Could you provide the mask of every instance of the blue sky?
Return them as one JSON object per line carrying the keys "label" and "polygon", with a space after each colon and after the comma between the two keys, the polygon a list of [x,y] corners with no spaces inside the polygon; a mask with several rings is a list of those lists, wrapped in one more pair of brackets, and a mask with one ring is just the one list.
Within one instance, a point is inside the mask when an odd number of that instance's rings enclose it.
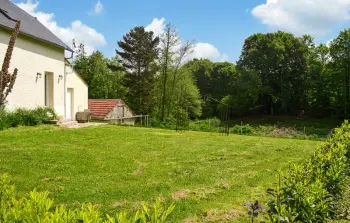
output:
{"label": "blue sky", "polygon": [[194,57],[203,57],[218,61],[226,60],[234,62],[238,59],[245,38],[254,33],[281,30],[287,31],[299,35],[308,33],[314,36],[317,43],[326,42],[337,36],[340,30],[350,26],[350,0],[229,0],[206,1],[190,0],[163,1],[159,0],[131,0],[127,1],[113,0],[62,0],[58,1],[48,0],[12,0],[18,5],[38,19],[65,42],[70,44],[72,38],[76,37],[78,42],[84,41],[90,53],[94,50],[100,50],[107,56],[112,56],[117,46],[117,41],[121,39],[123,35],[133,27],[142,25],[160,34],[164,24],[170,22],[176,26],[183,40],[195,39],[198,44],[195,49]]}

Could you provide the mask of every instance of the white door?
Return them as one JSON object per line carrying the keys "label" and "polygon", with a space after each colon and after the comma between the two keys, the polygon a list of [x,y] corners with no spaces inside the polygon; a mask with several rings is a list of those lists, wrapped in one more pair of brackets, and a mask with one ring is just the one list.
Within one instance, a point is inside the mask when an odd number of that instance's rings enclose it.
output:
{"label": "white door", "polygon": [[66,105],[66,120],[72,120],[72,89],[67,89]]}

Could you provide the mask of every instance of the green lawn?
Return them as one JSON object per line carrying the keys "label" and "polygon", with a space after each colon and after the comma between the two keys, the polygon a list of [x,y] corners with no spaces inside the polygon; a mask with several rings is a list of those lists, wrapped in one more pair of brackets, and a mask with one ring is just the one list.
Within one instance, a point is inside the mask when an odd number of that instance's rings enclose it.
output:
{"label": "green lawn", "polygon": [[320,142],[290,139],[230,135],[232,136],[223,136],[216,133],[189,132],[179,133],[166,130],[111,126],[95,127],[83,129],[61,129],[49,126],[21,127],[0,132],[0,173],[9,173],[21,195],[35,188],[50,191],[53,199],[58,203],[76,206],[82,203],[92,202],[107,212],[138,208],[142,201],[149,202],[159,197],[169,200],[176,199],[176,207],[173,217],[173,222],[179,222],[186,218],[205,216],[207,221],[214,220],[232,219],[246,209],[241,205],[248,201],[258,200],[262,202],[268,201],[265,192],[275,181],[275,170],[288,168],[290,162],[298,162],[307,157]]}

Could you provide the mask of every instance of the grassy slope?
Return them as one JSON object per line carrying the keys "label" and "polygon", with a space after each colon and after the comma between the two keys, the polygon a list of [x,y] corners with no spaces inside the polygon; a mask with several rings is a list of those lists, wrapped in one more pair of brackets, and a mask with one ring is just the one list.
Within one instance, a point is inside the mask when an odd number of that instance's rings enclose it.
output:
{"label": "grassy slope", "polygon": [[[298,162],[312,152],[319,142],[276,138],[242,136],[232,135],[228,137],[215,133],[185,132],[180,134],[173,131],[165,130],[110,126],[82,129],[60,129],[47,126],[34,128],[24,127],[0,132],[0,173],[9,173],[21,194],[36,188],[50,191],[54,200],[59,203],[65,203],[71,205],[77,205],[82,202],[90,202],[101,205],[105,211],[119,210],[138,206],[141,201],[149,201],[160,196],[170,199],[174,193],[186,189],[191,192],[186,199],[181,199],[176,202],[175,218],[178,220],[205,213],[209,210],[214,209],[227,211],[233,209],[244,210],[242,203],[257,199],[262,202],[267,200],[265,191],[275,179],[275,169],[288,169],[288,162]],[[180,196],[187,193],[181,192],[175,195]]]}

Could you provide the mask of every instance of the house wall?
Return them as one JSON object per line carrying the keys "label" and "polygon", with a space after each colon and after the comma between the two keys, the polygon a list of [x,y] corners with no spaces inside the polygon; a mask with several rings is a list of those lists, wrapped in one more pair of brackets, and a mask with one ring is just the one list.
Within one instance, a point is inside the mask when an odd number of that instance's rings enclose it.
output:
{"label": "house wall", "polygon": [[[53,107],[59,116],[64,116],[65,109],[64,102],[64,95],[65,91],[64,84],[64,79],[59,80],[59,75],[65,76],[64,73],[64,49],[56,47],[20,34],[17,38],[11,61],[9,72],[13,73],[14,68],[18,68],[18,75],[13,90],[8,96],[6,108],[11,110],[17,108],[34,108],[38,106],[45,106],[45,73],[49,72],[53,74]],[[7,29],[0,27],[0,64],[2,64],[8,45],[9,40],[11,36],[11,31]],[[41,78],[37,78],[37,72],[42,74]]]}
{"label": "house wall", "polygon": [[76,113],[80,111],[85,111],[83,110],[88,109],[88,87],[87,85],[80,77],[75,71],[70,68],[71,69],[66,69],[72,71],[72,73],[67,73],[67,88],[72,88],[73,90],[73,104],[72,108],[73,112],[73,116],[72,119],[75,120],[76,118]]}

